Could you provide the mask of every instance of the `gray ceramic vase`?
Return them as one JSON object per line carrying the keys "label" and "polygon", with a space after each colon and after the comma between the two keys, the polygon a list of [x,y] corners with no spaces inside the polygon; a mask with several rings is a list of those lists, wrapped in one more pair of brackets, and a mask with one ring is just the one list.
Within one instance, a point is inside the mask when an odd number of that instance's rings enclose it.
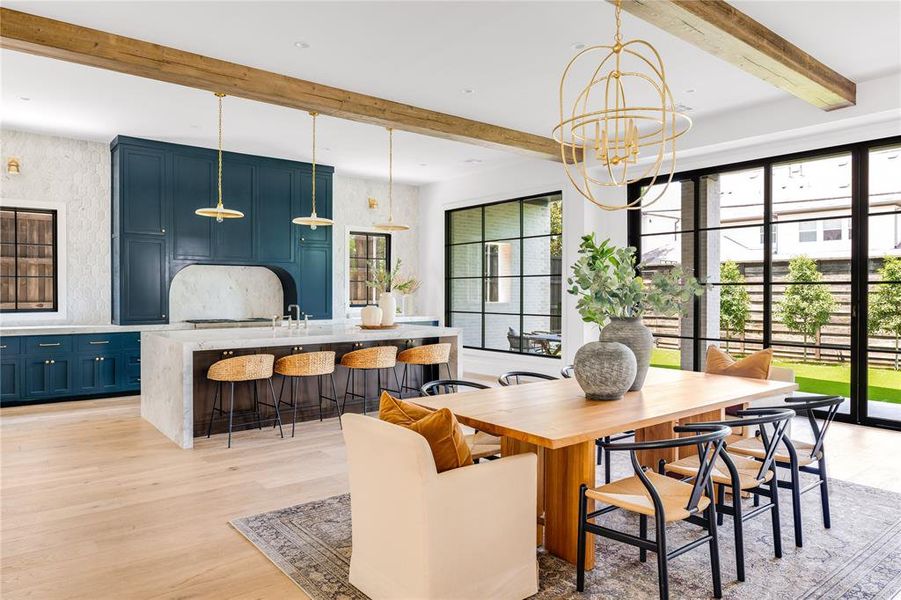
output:
{"label": "gray ceramic vase", "polygon": [[573,368],[575,378],[585,393],[586,398],[593,400],[610,400],[621,399],[636,377],[637,366],[635,357],[629,348],[620,343],[599,341],[586,343],[577,352],[574,359]]}
{"label": "gray ceramic vase", "polygon": [[633,353],[637,363],[637,371],[634,382],[629,388],[630,392],[640,390],[644,383],[650,363],[651,355],[654,344],[653,336],[649,328],[643,325],[639,317],[634,318],[611,318],[610,322],[601,330],[599,340],[601,341],[618,342],[628,347]]}

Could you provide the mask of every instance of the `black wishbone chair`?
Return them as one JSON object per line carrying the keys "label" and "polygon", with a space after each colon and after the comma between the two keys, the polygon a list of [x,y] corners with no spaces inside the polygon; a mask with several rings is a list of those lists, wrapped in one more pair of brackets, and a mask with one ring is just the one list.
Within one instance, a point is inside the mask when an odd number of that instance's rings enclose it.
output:
{"label": "black wishbone chair", "polygon": [[[583,484],[580,489],[578,552],[577,559],[577,590],[584,591],[584,561],[586,549],[586,534],[590,533],[639,547],[639,560],[645,563],[648,550],[657,553],[659,593],[661,599],[669,599],[668,561],[705,543],[709,545],[714,596],[722,598],[716,514],[711,477],[714,471],[714,462],[731,430],[728,426],[718,425],[693,424],[673,427],[675,433],[693,433],[697,435],[664,440],[609,444],[610,451],[629,451],[635,475],[591,489]],[[662,475],[650,469],[646,471],[639,463],[636,451],[675,448],[695,445],[700,462],[697,475],[691,483]],[[596,517],[620,508],[639,513],[639,536],[607,528],[592,522]],[[684,520],[704,528],[707,534],[671,551],[667,549],[666,523]],[[656,534],[654,541],[647,537],[647,517],[654,518]],[[588,512],[589,499],[609,505],[598,510]]]}
{"label": "black wishbone chair", "polygon": [[[778,480],[778,486],[792,491],[793,521],[796,547],[803,547],[801,509],[801,495],[814,489],[820,490],[824,526],[828,530],[831,526],[824,444],[824,438],[843,400],[841,396],[802,396],[785,398],[787,406],[770,408],[790,408],[799,414],[806,414],[815,440],[811,443],[793,440],[785,436],[776,450],[774,459],[777,466],[789,469],[790,477],[788,481]],[[761,426],[756,437],[742,439],[729,445],[730,451],[760,460],[765,457],[763,426]],[[800,472],[810,473],[818,476],[818,480],[803,488],[800,485]],[[821,425],[817,420],[814,410],[824,411],[825,415]],[[755,495],[754,502],[756,507],[759,503],[759,497]]]}
{"label": "black wishbone chair", "polygon": [[[498,377],[498,383],[502,386],[518,385],[525,383],[530,383],[530,379],[547,380],[557,380],[558,378],[553,376],[535,372],[523,371],[510,371],[505,373],[504,373]],[[522,380],[526,377],[526,381]]]}
{"label": "black wishbone chair", "polygon": [[[606,436],[596,440],[597,455],[596,465],[604,465],[604,479],[605,483],[610,483],[611,477],[611,452],[605,448],[612,442],[616,442],[634,437],[634,430],[629,430],[613,436]],[[566,379],[574,377],[573,365],[569,365],[561,369],[561,376]]]}
{"label": "black wishbone chair", "polygon": [[[745,581],[744,539],[743,522],[768,511],[771,513],[775,558],[782,558],[781,532],[778,499],[778,479],[776,475],[775,454],[784,436],[789,422],[795,415],[795,411],[785,408],[755,408],[736,412],[737,419],[719,422],[705,422],[704,425],[724,425],[732,427],[760,427],[763,456],[759,461],[745,456],[730,454],[728,444],[720,454],[720,458],[715,462],[711,480],[716,484],[718,525],[722,525],[724,514],[732,515],[734,528],[737,576],[738,581]],[[699,464],[698,456],[689,456],[670,463],[661,462],[659,472],[682,475],[689,479],[697,475]],[[747,512],[742,505],[742,492],[754,493],[755,497],[764,496],[771,499],[766,505],[755,507]],[[731,505],[725,503],[726,487],[731,489],[732,499]],[[772,432],[767,431],[766,426],[771,426]]]}
{"label": "black wishbone chair", "polygon": [[[464,436],[472,455],[473,461],[478,463],[481,459],[494,460],[500,457],[500,438],[474,429],[474,433]],[[420,390],[421,396],[431,396],[469,390],[477,390],[490,389],[490,386],[480,383],[471,381],[447,379],[429,382],[421,386]]]}

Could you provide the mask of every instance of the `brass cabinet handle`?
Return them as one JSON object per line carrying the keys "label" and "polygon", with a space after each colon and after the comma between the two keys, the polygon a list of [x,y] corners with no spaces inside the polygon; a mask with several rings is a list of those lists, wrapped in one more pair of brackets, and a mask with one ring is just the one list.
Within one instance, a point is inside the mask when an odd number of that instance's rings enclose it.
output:
{"label": "brass cabinet handle", "polygon": [[141,382],[141,378],[139,376],[137,379],[136,377],[136,381],[139,383]]}
{"label": "brass cabinet handle", "polygon": [[99,361],[99,357],[95,357],[95,362]]}
{"label": "brass cabinet handle", "polygon": [[55,360],[45,360],[44,363],[45,365],[54,364],[55,364]]}
{"label": "brass cabinet handle", "polygon": [[89,344],[94,345],[101,345],[108,344],[111,342],[108,340],[101,340],[97,341],[89,341]]}
{"label": "brass cabinet handle", "polygon": [[103,361],[105,360],[105,357],[99,357],[101,358],[98,360]]}
{"label": "brass cabinet handle", "polygon": [[6,349],[7,347],[7,345],[3,344],[5,345],[0,345],[0,349]]}
{"label": "brass cabinet handle", "polygon": [[39,347],[57,347],[61,346],[61,343],[39,343]]}
{"label": "brass cabinet handle", "polygon": [[139,358],[137,358],[136,362],[139,363],[141,362],[140,356]]}

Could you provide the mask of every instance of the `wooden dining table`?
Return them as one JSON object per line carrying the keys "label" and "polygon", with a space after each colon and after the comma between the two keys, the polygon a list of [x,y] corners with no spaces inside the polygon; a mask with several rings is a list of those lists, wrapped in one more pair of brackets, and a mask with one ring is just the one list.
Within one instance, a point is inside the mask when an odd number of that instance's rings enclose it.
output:
{"label": "wooden dining table", "polygon": [[[565,379],[418,398],[416,402],[430,409],[449,408],[464,425],[501,437],[503,456],[534,451],[539,457],[537,498],[538,502],[539,542],[550,553],[575,564],[577,556],[579,487],[582,483],[595,488],[596,460],[595,441],[600,438],[634,429],[636,441],[666,439],[674,437],[673,427],[679,424],[723,419],[725,408],[759,399],[787,395],[798,387],[795,383],[766,380],[759,380],[651,367],[642,390],[628,393],[618,401],[594,401],[586,399],[576,380]],[[671,461],[678,458],[676,449],[640,451],[637,458],[643,466],[656,469],[660,459]],[[594,567],[594,536],[589,536],[585,562],[586,570]]]}

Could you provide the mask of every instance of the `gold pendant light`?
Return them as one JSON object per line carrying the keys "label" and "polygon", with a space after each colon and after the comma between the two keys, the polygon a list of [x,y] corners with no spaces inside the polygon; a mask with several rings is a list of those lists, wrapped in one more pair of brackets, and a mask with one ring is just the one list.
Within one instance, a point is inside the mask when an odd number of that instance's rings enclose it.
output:
{"label": "gold pendant light", "polygon": [[[560,121],[554,130],[554,138],[560,142],[561,154],[567,176],[579,192],[590,201],[605,210],[634,209],[649,206],[664,194],[673,177],[676,155],[675,140],[691,128],[691,119],[676,111],[674,100],[666,80],[663,63],[657,50],[647,41],[636,39],[623,43],[621,33],[621,0],[615,0],[616,31],[613,44],[592,46],[580,51],[567,65],[560,83]],[[597,197],[606,187],[621,187],[647,178],[651,182],[642,189],[641,195],[626,204],[610,204]],[[588,78],[587,86],[577,85],[575,96],[566,97],[567,76]],[[600,51],[603,56],[599,63],[589,63],[586,69],[576,74],[575,69],[585,68],[580,58],[597,56]],[[653,197],[647,197],[659,177],[666,184],[652,192]],[[638,164],[642,155],[649,159],[647,167]],[[641,99],[638,105],[627,103],[637,97]]]}
{"label": "gold pendant light", "polygon": [[243,218],[245,216],[243,212],[232,209],[228,209],[223,206],[222,181],[222,166],[223,162],[222,155],[222,99],[226,94],[217,91],[215,94],[218,100],[218,201],[216,207],[208,208],[201,208],[196,210],[195,214],[201,216],[215,218],[219,224],[225,219]]}
{"label": "gold pendant light", "polygon": [[298,217],[291,220],[295,224],[309,226],[311,230],[315,230],[320,226],[332,226],[335,222],[330,219],[322,217],[318,217],[316,211],[316,120],[318,112],[309,112],[312,118],[312,143],[313,147],[312,154],[312,210],[310,216],[306,217]]}
{"label": "gold pendant light", "polygon": [[389,217],[388,222],[374,225],[375,229],[382,231],[390,232],[405,231],[411,228],[407,225],[393,222],[393,128],[387,128],[389,136]]}

